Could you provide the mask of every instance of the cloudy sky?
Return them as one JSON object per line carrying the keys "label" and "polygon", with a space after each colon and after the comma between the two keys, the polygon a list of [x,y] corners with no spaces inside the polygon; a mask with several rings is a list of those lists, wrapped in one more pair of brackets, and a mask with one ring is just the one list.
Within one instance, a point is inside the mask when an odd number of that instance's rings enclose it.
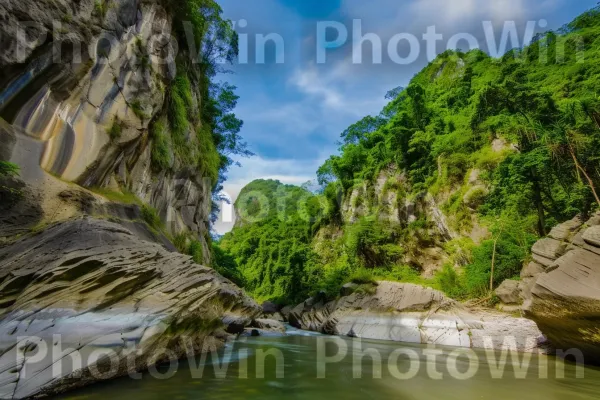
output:
{"label": "cloudy sky", "polygon": [[[465,35],[475,39],[483,51],[499,51],[487,46],[490,35],[485,34],[484,21],[491,21],[496,47],[500,45],[501,34],[506,23],[514,22],[521,46],[527,31],[527,22],[539,32],[558,28],[586,10],[596,5],[596,0],[301,0],[219,0],[226,18],[232,19],[241,38],[247,38],[247,46],[241,40],[241,53],[247,54],[247,62],[233,66],[233,73],[222,77],[237,86],[240,99],[235,113],[244,121],[242,134],[256,157],[240,160],[242,167],[232,167],[224,189],[234,200],[243,186],[255,179],[278,179],[284,183],[299,184],[314,179],[316,170],[326,158],[337,151],[336,142],[344,129],[364,116],[378,114],[386,102],[385,95],[389,89],[407,85],[413,75],[428,63],[428,53],[445,51],[452,36],[460,34],[456,47],[464,48],[469,45]],[[434,48],[422,38],[434,26],[435,33],[442,36]],[[257,35],[269,35],[280,43],[276,46],[272,40],[265,46],[258,46]],[[358,46],[353,40],[362,37],[373,38],[376,34],[377,40]],[[232,224],[220,222],[214,227],[221,234],[230,229]],[[345,30],[348,38],[344,44],[317,45],[343,38]],[[407,37],[412,35],[420,42],[411,50]],[[326,52],[326,63],[318,63],[318,49]],[[256,49],[264,49],[264,63],[258,63]],[[318,27],[333,26],[320,35]],[[381,62],[373,57],[374,51],[381,54]],[[416,61],[408,63],[404,62],[411,54]],[[361,54],[362,64],[355,58]],[[355,27],[360,22],[361,33]],[[515,46],[508,44],[506,50]]]}

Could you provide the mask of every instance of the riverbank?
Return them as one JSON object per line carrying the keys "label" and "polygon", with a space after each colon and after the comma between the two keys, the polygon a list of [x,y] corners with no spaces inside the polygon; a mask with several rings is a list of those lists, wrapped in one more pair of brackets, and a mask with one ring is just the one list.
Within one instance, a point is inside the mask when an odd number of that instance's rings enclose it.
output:
{"label": "riverbank", "polygon": [[367,339],[386,340],[396,342],[430,344],[472,348],[501,350],[509,348],[525,352],[546,352],[546,340],[534,322],[528,319],[489,309],[470,309],[458,302],[448,298],[441,292],[414,284],[380,281],[373,285],[367,290],[357,290],[336,300],[328,302],[321,298],[311,298],[291,309],[284,307],[282,317],[297,328],[329,334]]}

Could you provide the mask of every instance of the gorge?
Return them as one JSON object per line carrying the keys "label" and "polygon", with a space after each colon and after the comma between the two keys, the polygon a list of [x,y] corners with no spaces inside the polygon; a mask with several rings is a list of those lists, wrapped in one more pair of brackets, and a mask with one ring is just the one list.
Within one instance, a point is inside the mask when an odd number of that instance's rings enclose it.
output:
{"label": "gorge", "polygon": [[[274,398],[293,392],[300,398],[384,396],[482,398],[511,398],[528,390],[533,398],[596,398],[600,356],[600,201],[598,197],[600,126],[600,7],[593,8],[559,30],[537,35],[530,45],[496,59],[479,50],[443,52],[404,86],[391,91],[382,113],[364,118],[341,133],[339,153],[328,158],[317,172],[317,181],[300,187],[269,179],[255,179],[242,189],[235,203],[236,226],[220,238],[211,231],[225,174],[240,158],[253,155],[240,135],[243,122],[233,113],[238,101],[234,86],[221,80],[222,64],[236,59],[238,36],[214,0],[53,0],[0,2],[0,400],[72,394],[85,397]],[[353,350],[353,355],[331,363],[330,376],[318,381],[321,344],[328,340]],[[353,380],[356,368],[375,371],[374,362],[353,357],[367,346],[391,362],[382,379]],[[513,352],[508,379],[494,379],[490,354]],[[187,377],[199,365],[232,367],[224,376]],[[429,369],[440,364],[457,367],[435,386]],[[412,370],[416,359],[420,366],[405,387],[398,368]],[[154,378],[153,370],[160,376],[179,359],[178,369],[170,379]],[[452,379],[471,370],[467,359],[481,367],[468,380]],[[532,364],[520,381],[518,362]],[[227,356],[232,348],[245,350]],[[428,357],[433,348],[439,359]]]}

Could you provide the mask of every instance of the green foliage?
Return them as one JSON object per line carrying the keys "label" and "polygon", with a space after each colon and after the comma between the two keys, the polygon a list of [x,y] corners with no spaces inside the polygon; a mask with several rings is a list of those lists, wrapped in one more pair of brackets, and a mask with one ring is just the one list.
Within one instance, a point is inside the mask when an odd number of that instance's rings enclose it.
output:
{"label": "green foliage", "polygon": [[172,146],[171,137],[168,131],[164,120],[158,120],[151,127],[150,131],[152,139],[151,158],[152,166],[155,171],[162,171],[167,170],[171,167],[172,161],[172,151],[171,153]]}
{"label": "green foliage", "polygon": [[18,165],[5,161],[0,161],[0,178],[10,177],[14,177],[18,176],[20,169]]}
{"label": "green foliage", "polygon": [[145,112],[142,103],[139,99],[135,99],[129,103],[129,107],[134,114],[141,120],[143,121],[147,119],[148,117]]}
{"label": "green foliage", "polygon": [[18,200],[22,198],[23,194],[22,190],[17,187],[12,187],[15,185],[10,185],[6,180],[17,177],[19,174],[20,169],[18,165],[5,161],[0,161],[0,205],[5,206],[11,206],[15,204]]}
{"label": "green foliage", "polygon": [[355,223],[347,227],[346,246],[350,258],[357,265],[372,268],[397,264],[404,251],[399,246],[395,245],[396,233],[387,225],[382,223],[374,218],[363,218]]}
{"label": "green foliage", "polygon": [[124,126],[124,122],[120,121],[118,117],[116,115],[111,126],[108,130],[107,133],[112,141],[116,141],[117,140],[121,137]]}
{"label": "green foliage", "polygon": [[142,204],[141,200],[134,194],[125,189],[121,189],[120,191],[116,191],[108,188],[93,187],[88,189],[100,195],[113,202],[125,204],[136,204],[141,206]]}
{"label": "green foliage", "polygon": [[200,241],[196,240],[190,240],[187,250],[187,254],[189,254],[197,264],[203,264],[204,262],[204,257],[202,244]]}
{"label": "green foliage", "polygon": [[[529,47],[510,52],[497,61],[479,50],[469,52],[447,51],[418,73],[406,88],[396,88],[388,94],[391,101],[378,116],[367,116],[342,132],[339,153],[330,157],[316,172],[323,193],[309,197],[322,207],[312,207],[307,221],[295,206],[290,209],[284,196],[273,196],[280,186],[266,182],[256,183],[272,195],[243,192],[236,205],[242,209],[242,225],[222,239],[221,248],[234,258],[249,291],[258,298],[292,302],[319,291],[335,298],[341,285],[351,279],[367,282],[383,278],[432,286],[460,299],[489,295],[491,279],[493,288],[506,279],[517,277],[535,239],[546,235],[552,226],[579,213],[589,214],[600,205],[600,72],[600,6],[583,15],[559,31],[539,35]],[[472,233],[474,212],[492,236],[476,246],[470,241],[458,239],[445,244],[450,259],[434,280],[423,279],[416,270],[403,264],[426,246],[440,246],[431,233],[431,222],[425,219],[394,227],[368,215],[349,225],[343,221],[339,200],[361,186],[372,188],[381,170],[394,169],[403,175],[402,183],[385,183],[384,191],[396,190],[398,204],[404,199],[420,198],[429,192],[446,201],[441,206],[453,230],[466,236]],[[203,115],[213,115],[235,136],[240,124],[215,108],[203,110]],[[351,204],[373,214],[373,193],[366,191]],[[235,103],[237,97],[226,87],[219,98],[223,104]],[[292,203],[296,200],[293,188],[284,188]],[[216,149],[221,152],[221,139],[216,139]],[[219,127],[212,132],[226,138]],[[476,184],[469,176],[476,169]]]}
{"label": "green foliage", "polygon": [[108,11],[113,5],[112,1],[108,0],[96,0],[94,4],[94,13],[102,19],[104,19]]}
{"label": "green foliage", "polygon": [[199,146],[199,153],[200,155],[198,165],[203,177],[208,177],[215,185],[219,180],[219,175],[222,165],[222,157],[216,147],[210,132],[205,126],[198,129],[197,135]]}
{"label": "green foliage", "polygon": [[349,278],[349,282],[360,284],[366,284],[371,283],[376,284],[377,282],[376,277],[373,271],[369,269],[363,268],[359,268],[352,272]]}
{"label": "green foliage", "polygon": [[163,231],[163,225],[157,210],[147,204],[143,204],[140,210],[142,219],[146,222],[149,226],[157,231]]}
{"label": "green foliage", "polygon": [[442,270],[438,271],[436,278],[438,284],[441,290],[449,296],[456,299],[460,299],[465,298],[467,294],[462,278],[454,267],[448,264],[445,264]]}
{"label": "green foliage", "polygon": [[311,246],[311,225],[319,217],[318,200],[311,193],[299,187],[288,185],[284,185],[277,181],[267,180],[259,180],[251,183],[243,189],[236,202],[237,209],[242,218],[241,225],[223,237],[219,244],[223,252],[222,257],[227,256],[234,261],[242,275],[246,290],[259,300],[268,300],[286,303],[299,302],[311,294],[316,287],[319,276],[315,254]]}
{"label": "green foliage", "polygon": [[216,243],[212,243],[212,267],[219,273],[239,286],[244,286],[244,280],[242,275],[238,269],[234,257],[224,251]]}

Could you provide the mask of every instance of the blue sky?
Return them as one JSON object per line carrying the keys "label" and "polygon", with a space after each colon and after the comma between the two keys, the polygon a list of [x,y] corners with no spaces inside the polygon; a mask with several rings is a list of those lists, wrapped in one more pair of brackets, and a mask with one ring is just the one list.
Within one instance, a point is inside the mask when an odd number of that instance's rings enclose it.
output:
{"label": "blue sky", "polygon": [[[378,114],[386,102],[384,96],[389,89],[407,85],[413,75],[427,64],[425,43],[417,60],[407,65],[399,65],[390,59],[387,48],[391,37],[401,33],[410,33],[420,40],[430,26],[435,26],[437,33],[444,35],[436,49],[437,53],[445,51],[450,37],[458,33],[469,33],[478,39],[482,50],[487,51],[482,21],[492,21],[498,38],[505,21],[515,21],[521,42],[525,32],[527,21],[547,20],[548,27],[543,29],[536,25],[536,32],[558,28],[586,10],[597,4],[597,0],[318,0],[219,0],[225,17],[235,22],[238,33],[248,37],[248,63],[233,66],[234,73],[222,77],[234,84],[240,97],[236,113],[244,122],[242,134],[256,157],[240,160],[242,167],[232,167],[224,189],[234,200],[244,185],[255,179],[264,178],[278,179],[286,183],[299,184],[315,178],[316,169],[324,160],[337,151],[336,142],[344,129],[367,114]],[[317,64],[317,23],[332,20],[342,24],[348,29],[348,44],[327,50],[327,63]],[[362,47],[363,64],[353,64],[352,28],[354,19],[361,19],[362,34],[375,33],[380,38],[383,48],[382,64],[373,64],[371,55],[372,47],[368,43]],[[282,36],[284,48],[279,55],[284,57],[283,64],[276,64],[275,44],[266,45],[265,64],[255,63],[256,34],[268,35],[272,33]],[[401,56],[409,54],[404,40],[398,49]],[[228,224],[217,224],[217,232],[228,231]],[[325,40],[335,40],[335,32],[330,28]]]}

